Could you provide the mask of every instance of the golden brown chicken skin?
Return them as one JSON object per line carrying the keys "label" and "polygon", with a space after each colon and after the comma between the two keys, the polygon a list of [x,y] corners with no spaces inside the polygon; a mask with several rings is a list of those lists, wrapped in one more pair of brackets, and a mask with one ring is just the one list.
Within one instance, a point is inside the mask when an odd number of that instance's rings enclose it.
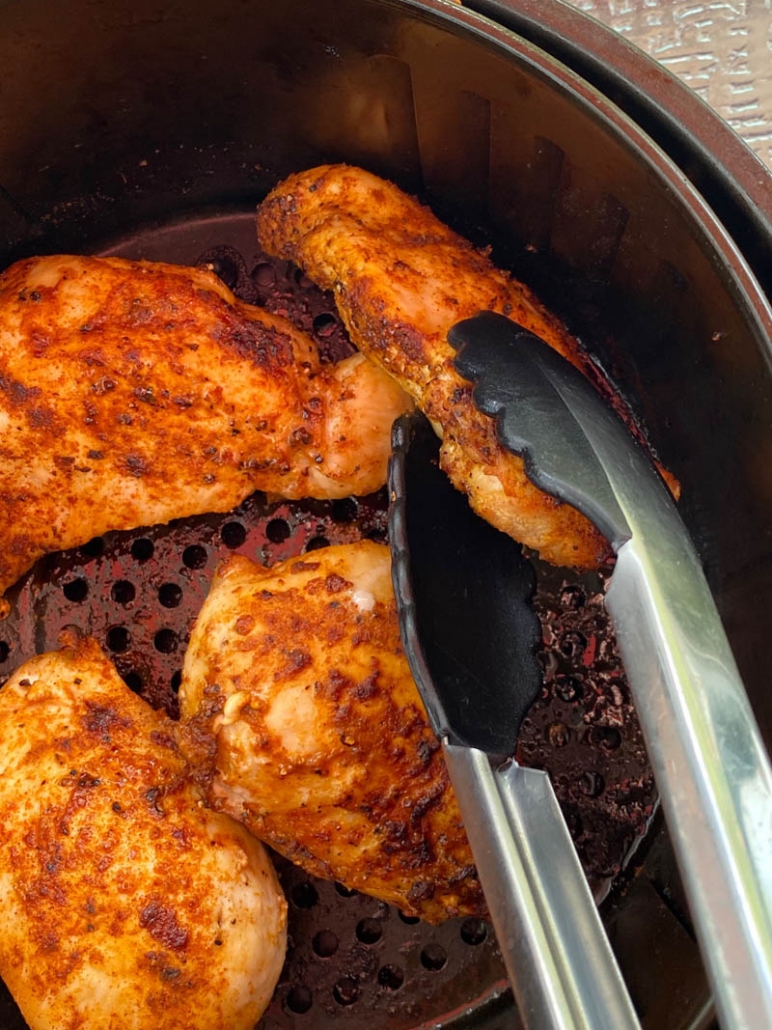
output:
{"label": "golden brown chicken skin", "polygon": [[395,383],[358,354],[336,365],[321,366],[315,344],[284,319],[237,300],[208,270],[126,260],[56,256],[19,261],[0,277],[0,595],[44,553],[78,545],[105,531],[153,524],[204,512],[229,510],[257,488],[293,499],[302,497],[333,498],[376,491],[385,481],[391,421],[412,403]]}
{"label": "golden brown chicken skin", "polygon": [[494,421],[474,408],[469,384],[451,366],[455,353],[446,338],[452,324],[487,309],[502,313],[535,333],[581,369],[587,366],[577,343],[525,286],[494,267],[487,255],[447,228],[426,208],[391,184],[359,168],[332,164],[290,176],[269,195],[259,208],[257,226],[260,243],[269,252],[297,263],[321,288],[334,290],[338,308],[356,346],[396,378],[422,408],[442,438],[441,463],[456,487],[468,495],[472,507],[483,517],[554,564],[591,568],[610,553],[607,543],[585,516],[538,490],[527,480],[521,459],[503,450],[497,439]]}
{"label": "golden brown chicken skin", "polygon": [[387,546],[366,541],[321,550],[266,570],[237,555],[220,566],[193,631],[184,664],[180,696],[182,716],[200,764],[213,763],[209,800],[243,822],[256,836],[312,874],[376,896],[430,922],[484,912],[483,897],[438,741],[432,732],[401,647]]}
{"label": "golden brown chicken skin", "polygon": [[0,972],[32,1030],[250,1030],[268,1005],[282,968],[286,946],[286,903],[265,849],[234,820],[204,808],[171,732],[173,724],[130,692],[94,641],[86,640],[60,651],[36,657],[21,666],[0,692]]}

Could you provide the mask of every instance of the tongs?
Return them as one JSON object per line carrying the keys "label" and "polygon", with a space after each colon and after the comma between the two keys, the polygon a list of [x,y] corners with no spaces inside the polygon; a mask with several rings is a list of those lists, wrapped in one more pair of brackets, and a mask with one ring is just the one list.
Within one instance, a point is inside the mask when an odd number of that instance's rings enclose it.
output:
{"label": "tongs", "polygon": [[[504,317],[487,312],[454,326],[448,338],[458,351],[454,365],[463,377],[475,383],[474,404],[496,420],[502,446],[523,457],[527,474],[538,487],[581,510],[607,537],[618,557],[606,597],[723,1027],[749,1030],[772,1027],[772,770],[699,560],[672,498],[643,449],[581,374],[542,341]],[[526,610],[527,578],[512,557],[487,562],[488,587],[473,582],[463,556],[502,551],[502,533],[479,542],[469,529],[461,546],[432,558],[456,569],[458,578],[449,607],[464,602],[452,633],[432,615],[420,570],[454,502],[421,501],[416,484],[430,474],[414,464],[414,443],[421,434],[413,417],[403,417],[394,427],[390,485],[390,532],[395,586],[406,653],[446,759],[521,1016],[528,1029],[623,1030],[638,1023],[545,773],[519,767],[502,748],[536,694],[528,659],[529,619],[521,613],[519,623],[491,616],[489,600],[509,581],[513,607]],[[501,651],[498,663],[466,655],[460,642],[467,617],[488,620],[490,639]],[[448,598],[454,577],[446,570],[442,592]]]}

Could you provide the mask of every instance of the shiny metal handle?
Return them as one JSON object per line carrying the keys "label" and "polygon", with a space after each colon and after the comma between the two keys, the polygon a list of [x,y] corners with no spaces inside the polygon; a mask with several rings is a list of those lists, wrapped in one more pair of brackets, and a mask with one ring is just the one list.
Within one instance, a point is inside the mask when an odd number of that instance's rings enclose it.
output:
{"label": "shiny metal handle", "polygon": [[480,409],[498,418],[498,435],[506,447],[523,456],[529,476],[539,487],[578,508],[602,530],[618,553],[607,599],[688,896],[722,1024],[728,1030],[772,1029],[772,770],[697,554],[670,495],[645,454],[609,405],[605,404],[583,376],[543,342],[501,316],[487,312],[452,328],[449,338],[460,349],[456,364],[463,375],[477,383],[474,399]]}
{"label": "shiny metal handle", "polygon": [[[698,937],[709,972],[722,1026],[744,1030],[772,1027],[772,773],[747,697],[701,568],[681,526],[663,510],[660,523],[648,521],[646,531],[636,525],[632,538],[620,548],[607,600],[679,863]],[[628,517],[634,525],[637,515],[628,509]]]}
{"label": "shiny metal handle", "polygon": [[639,1030],[639,1025],[547,774],[510,763],[495,772],[483,751],[444,743],[445,756],[493,922],[521,1016],[527,1030]]}

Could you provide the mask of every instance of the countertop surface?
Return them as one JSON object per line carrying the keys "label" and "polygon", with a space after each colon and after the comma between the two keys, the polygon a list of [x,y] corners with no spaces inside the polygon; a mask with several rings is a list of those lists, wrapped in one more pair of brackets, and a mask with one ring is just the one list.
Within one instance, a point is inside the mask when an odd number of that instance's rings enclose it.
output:
{"label": "countertop surface", "polygon": [[772,0],[601,0],[568,0],[571,5],[589,14],[626,37],[678,76],[719,113],[772,170]]}

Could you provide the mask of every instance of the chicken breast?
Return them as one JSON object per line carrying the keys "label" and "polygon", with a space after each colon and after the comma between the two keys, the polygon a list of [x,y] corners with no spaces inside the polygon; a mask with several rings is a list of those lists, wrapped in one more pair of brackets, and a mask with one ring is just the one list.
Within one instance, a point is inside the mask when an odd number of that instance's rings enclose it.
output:
{"label": "chicken breast", "polygon": [[170,732],[172,723],[129,691],[94,641],[85,640],[61,651],[36,657],[21,666],[0,692],[0,972],[32,1030],[195,1030],[250,1030],[267,1006],[281,971],[286,949],[286,903],[265,849],[234,820],[204,808]]}
{"label": "chicken breast", "polygon": [[387,547],[366,541],[324,549],[266,570],[237,555],[220,566],[193,631],[183,667],[180,702],[191,745],[202,766],[211,763],[210,802],[242,821],[258,837],[312,874],[376,896],[432,923],[457,915],[483,914],[483,898],[445,764],[402,650]]}
{"label": "chicken breast", "polygon": [[361,169],[342,165],[322,166],[289,177],[270,194],[258,209],[257,227],[260,243],[268,252],[297,263],[321,288],[334,290],[338,308],[356,347],[391,374],[412,396],[442,437],[441,464],[456,487],[468,495],[472,507],[483,517],[554,564],[592,568],[610,553],[605,539],[581,513],[538,490],[526,477],[522,460],[503,449],[497,439],[494,420],[480,413],[472,402],[470,384],[461,378],[452,365],[455,352],[447,341],[448,330],[459,321],[487,309],[504,314],[542,338],[584,372],[588,366],[576,342],[525,286],[494,267],[487,255],[447,228],[426,208],[391,184]]}
{"label": "chicken breast", "polygon": [[208,511],[228,511],[257,488],[291,498],[335,498],[372,492],[384,485],[393,419],[413,403],[392,380],[358,354],[336,365],[321,366],[315,344],[284,319],[238,301],[212,273],[201,269],[126,260],[57,256],[20,261],[0,276],[0,502],[4,515],[0,529],[0,595],[45,552],[79,545],[106,531],[153,524]]}

